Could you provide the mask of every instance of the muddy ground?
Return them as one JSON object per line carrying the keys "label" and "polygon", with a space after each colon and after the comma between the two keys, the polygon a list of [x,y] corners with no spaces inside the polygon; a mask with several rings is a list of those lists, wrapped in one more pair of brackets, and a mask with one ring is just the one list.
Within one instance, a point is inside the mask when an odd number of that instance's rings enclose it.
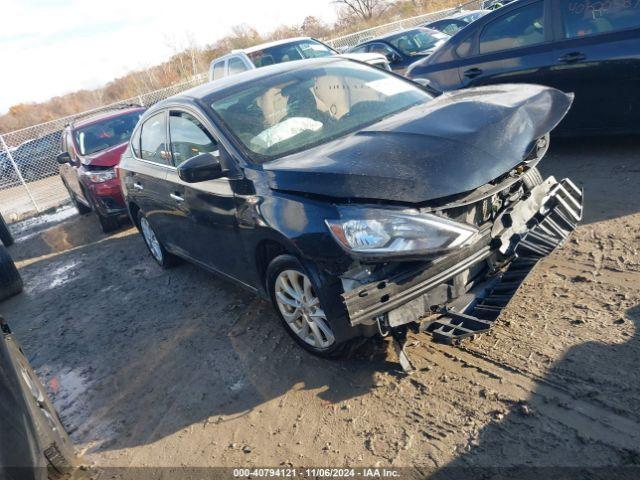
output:
{"label": "muddy ground", "polygon": [[55,401],[65,425],[88,460],[104,466],[281,466],[411,466],[427,471],[445,466],[640,466],[640,140],[626,139],[556,141],[542,167],[544,173],[572,177],[586,189],[586,219],[568,243],[539,264],[491,332],[459,348],[432,344],[428,336],[413,336],[410,354],[420,370],[409,377],[400,375],[388,341],[370,342],[344,361],[324,361],[302,352],[284,332],[267,303],[189,264],[164,272],[151,260],[139,235],[130,227],[110,236],[103,235],[94,216],[81,217],[65,211],[43,223],[24,226],[12,251],[26,282],[25,292],[0,306]]}

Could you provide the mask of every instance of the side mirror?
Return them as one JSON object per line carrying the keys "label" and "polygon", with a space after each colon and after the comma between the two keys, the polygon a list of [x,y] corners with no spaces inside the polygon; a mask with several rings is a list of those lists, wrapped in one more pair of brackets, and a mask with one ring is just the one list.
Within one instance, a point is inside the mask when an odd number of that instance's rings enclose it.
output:
{"label": "side mirror", "polygon": [[62,152],[56,156],[56,159],[59,164],[67,164],[73,162],[69,153],[65,151],[66,152]]}
{"label": "side mirror", "polygon": [[423,78],[413,78],[415,79],[411,79],[416,83],[417,83],[423,87],[427,87],[431,84],[430,80]]}
{"label": "side mirror", "polygon": [[400,61],[400,57],[397,53],[393,52],[391,52],[387,54],[386,57],[390,64],[391,63],[395,63],[399,61]]}
{"label": "side mirror", "polygon": [[178,174],[181,180],[188,183],[195,183],[220,178],[224,176],[222,166],[218,158],[211,153],[201,153],[183,162],[178,168]]}

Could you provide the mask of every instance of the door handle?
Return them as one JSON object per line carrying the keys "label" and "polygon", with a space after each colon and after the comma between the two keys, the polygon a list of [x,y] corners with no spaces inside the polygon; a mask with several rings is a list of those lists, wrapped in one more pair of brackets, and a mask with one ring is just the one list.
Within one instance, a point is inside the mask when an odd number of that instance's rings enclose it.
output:
{"label": "door handle", "polygon": [[184,202],[184,198],[181,196],[177,194],[171,193],[169,196],[174,200],[179,203]]}
{"label": "door handle", "polygon": [[136,182],[133,184],[134,188],[135,188],[139,190],[144,190],[144,188],[142,184],[138,182]]}
{"label": "door handle", "polygon": [[580,52],[571,52],[561,56],[558,60],[558,62],[562,63],[566,63],[568,64],[577,62],[582,61],[586,59],[586,55],[584,53]]}
{"label": "door handle", "polygon": [[476,68],[473,68],[469,69],[464,72],[464,76],[471,79],[479,76],[482,75],[483,71],[482,69]]}

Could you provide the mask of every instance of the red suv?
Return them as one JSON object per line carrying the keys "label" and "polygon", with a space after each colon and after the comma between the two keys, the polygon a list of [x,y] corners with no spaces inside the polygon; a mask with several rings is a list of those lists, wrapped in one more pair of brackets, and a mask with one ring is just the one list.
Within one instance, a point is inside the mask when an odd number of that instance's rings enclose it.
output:
{"label": "red suv", "polygon": [[120,224],[120,218],[126,216],[127,212],[115,167],[119,164],[121,155],[128,143],[133,130],[145,109],[138,106],[128,106],[114,111],[103,112],[76,121],[65,128],[62,135],[61,153],[57,156],[62,181],[68,191],[73,203],[81,214],[95,211],[105,233],[117,229]]}

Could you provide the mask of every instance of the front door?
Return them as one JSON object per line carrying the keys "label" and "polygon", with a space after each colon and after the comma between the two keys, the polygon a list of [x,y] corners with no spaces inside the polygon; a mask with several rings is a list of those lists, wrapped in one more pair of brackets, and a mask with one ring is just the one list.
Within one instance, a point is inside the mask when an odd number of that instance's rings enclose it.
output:
{"label": "front door", "polygon": [[470,54],[460,62],[459,73],[463,87],[502,83],[533,83],[544,84],[544,79],[553,61],[552,33],[545,20],[549,16],[545,11],[545,2],[541,0],[526,4],[516,9],[512,9],[486,24],[479,34]]}
{"label": "front door", "polygon": [[640,4],[634,7],[633,2],[607,2],[593,3],[570,0],[555,0],[557,40],[554,52],[555,63],[551,69],[549,84],[564,91],[575,93],[574,104],[562,126],[574,132],[630,131],[640,125]]}
{"label": "front door", "polygon": [[[241,241],[236,214],[236,200],[230,180],[225,178],[190,184],[183,181],[179,178],[177,170],[171,170],[167,177],[169,196],[173,202],[173,215],[174,233],[177,237],[176,243],[186,255],[212,269],[235,278],[244,278],[248,263],[242,252]],[[170,146],[175,167],[198,154],[208,152],[216,156],[220,154],[218,142],[197,113],[180,109],[171,109],[169,115],[169,124]]]}

